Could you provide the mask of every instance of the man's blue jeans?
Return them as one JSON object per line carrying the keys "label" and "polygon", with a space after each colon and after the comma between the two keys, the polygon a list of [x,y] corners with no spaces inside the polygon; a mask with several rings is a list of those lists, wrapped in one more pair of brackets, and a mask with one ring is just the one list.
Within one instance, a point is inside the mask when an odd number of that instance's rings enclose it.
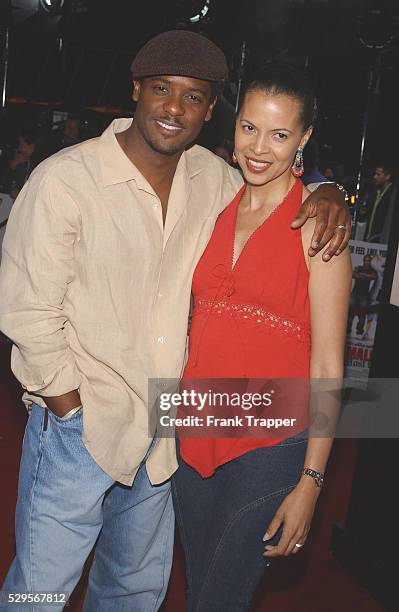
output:
{"label": "man's blue jeans", "polygon": [[[84,446],[82,440],[82,410],[65,422],[52,413],[33,403],[25,434],[21,461],[16,520],[16,538],[17,554],[5,580],[3,591],[15,593],[72,592],[80,577],[84,563],[96,541],[95,556],[89,579],[89,586],[84,608],[85,612],[151,612],[159,609],[166,592],[171,568],[173,548],[174,516],[169,482],[155,487],[150,484],[143,461],[132,486],[124,486],[112,480],[94,461]],[[62,610],[63,606],[36,604],[28,606],[6,605],[2,604],[0,610],[28,612]]]}

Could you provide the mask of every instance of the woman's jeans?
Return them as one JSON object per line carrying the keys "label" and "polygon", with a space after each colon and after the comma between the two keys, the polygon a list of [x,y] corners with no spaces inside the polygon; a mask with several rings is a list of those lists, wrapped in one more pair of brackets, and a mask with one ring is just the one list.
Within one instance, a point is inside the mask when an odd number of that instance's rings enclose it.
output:
{"label": "woman's jeans", "polygon": [[[188,587],[188,612],[240,612],[249,610],[253,594],[269,561],[263,554],[266,543],[261,540],[276,511],[284,499],[295,487],[301,475],[308,441],[303,433],[271,447],[261,448],[249,452],[219,467],[211,477],[203,478],[179,457],[179,468],[172,478],[172,488],[176,516],[185,553]],[[276,544],[282,534],[280,529],[268,543]]]}
{"label": "woman's jeans", "polygon": [[33,404],[26,428],[21,461],[16,519],[16,538],[17,554],[3,585],[3,601],[0,605],[1,612],[56,612],[63,609],[63,605],[48,605],[41,603],[28,605],[4,604],[7,593],[47,593],[72,592],[81,575],[83,566],[92,548],[96,544],[95,555],[89,578],[89,586],[84,608],[87,612],[152,612],[158,609],[166,592],[172,561],[174,522],[174,516],[169,482],[159,486],[151,486],[143,460],[132,486],[124,486],[112,480],[94,461],[82,442],[82,410],[65,422],[37,405]]}

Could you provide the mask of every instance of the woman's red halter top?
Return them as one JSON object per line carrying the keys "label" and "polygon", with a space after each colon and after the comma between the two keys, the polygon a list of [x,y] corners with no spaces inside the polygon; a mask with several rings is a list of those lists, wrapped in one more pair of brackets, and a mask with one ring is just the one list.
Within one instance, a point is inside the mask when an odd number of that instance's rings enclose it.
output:
{"label": "woman's red halter top", "polygon": [[[232,378],[237,379],[308,379],[310,364],[310,313],[308,293],[309,274],[303,250],[301,231],[291,229],[290,224],[301,206],[303,184],[297,179],[283,201],[249,238],[233,268],[234,239],[238,207],[246,186],[244,186],[219,217],[210,240],[194,272],[192,289],[194,297],[194,307],[189,340],[189,356],[182,379]],[[263,437],[195,438],[180,437],[180,451],[183,459],[203,476],[210,476],[220,465],[254,449],[273,445],[293,434],[289,432],[278,438]],[[187,387],[185,379],[182,386]]]}

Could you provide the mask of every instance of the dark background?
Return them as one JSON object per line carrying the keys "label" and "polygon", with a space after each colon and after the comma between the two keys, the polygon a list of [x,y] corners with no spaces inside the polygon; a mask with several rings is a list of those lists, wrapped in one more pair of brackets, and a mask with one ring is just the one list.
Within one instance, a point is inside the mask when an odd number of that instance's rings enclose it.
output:
{"label": "dark background", "polygon": [[[204,33],[225,51],[230,65],[232,84],[224,94],[234,106],[242,41],[247,42],[246,73],[251,67],[267,60],[285,61],[307,70],[318,94],[320,111],[317,135],[323,158],[334,160],[343,166],[347,175],[357,176],[364,116],[369,105],[369,125],[365,163],[370,168],[380,160],[396,159],[399,128],[397,113],[399,105],[399,1],[391,0],[209,0],[207,16],[198,23],[191,24],[189,18],[197,14],[206,4],[207,0],[65,0],[61,15],[48,15],[40,8],[40,0],[1,0],[1,37],[4,43],[5,26],[9,25],[10,42],[8,86],[8,121],[2,123],[4,132],[23,114],[41,115],[50,107],[68,110],[83,108],[99,128],[114,116],[132,112],[129,66],[137,50],[152,36],[167,29],[184,27]],[[368,100],[370,69],[378,63],[371,85],[375,93],[370,106]]]}

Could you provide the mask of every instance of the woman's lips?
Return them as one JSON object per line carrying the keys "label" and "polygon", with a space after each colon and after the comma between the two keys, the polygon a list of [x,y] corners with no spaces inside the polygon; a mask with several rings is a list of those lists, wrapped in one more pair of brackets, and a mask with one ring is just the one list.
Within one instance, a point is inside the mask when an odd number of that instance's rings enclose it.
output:
{"label": "woman's lips", "polygon": [[246,165],[250,172],[256,173],[258,174],[264,172],[270,168],[272,162],[255,160],[250,158],[246,158]]}

